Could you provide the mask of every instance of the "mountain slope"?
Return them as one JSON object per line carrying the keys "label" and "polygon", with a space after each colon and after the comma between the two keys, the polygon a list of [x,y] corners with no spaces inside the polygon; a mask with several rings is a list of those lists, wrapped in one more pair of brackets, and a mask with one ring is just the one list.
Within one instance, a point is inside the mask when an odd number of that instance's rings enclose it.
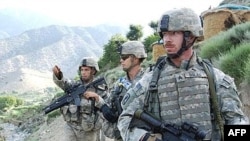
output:
{"label": "mountain slope", "polygon": [[[29,74],[21,69],[38,71],[42,73],[47,72],[51,72],[51,70],[54,65],[58,65],[64,73],[64,76],[72,78],[76,76],[79,63],[83,57],[91,56],[98,60],[102,55],[103,49],[103,45],[107,43],[109,38],[113,35],[118,34],[123,34],[125,30],[120,27],[108,26],[101,25],[96,27],[72,27],[64,26],[53,25],[44,27],[27,31],[17,36],[0,40],[0,46],[1,50],[0,55],[0,83],[1,91],[5,91],[14,86],[7,86],[12,81],[17,81]],[[12,78],[14,73],[18,74],[15,79]],[[94,37],[100,33],[101,37]],[[113,30],[109,29],[113,28]]]}

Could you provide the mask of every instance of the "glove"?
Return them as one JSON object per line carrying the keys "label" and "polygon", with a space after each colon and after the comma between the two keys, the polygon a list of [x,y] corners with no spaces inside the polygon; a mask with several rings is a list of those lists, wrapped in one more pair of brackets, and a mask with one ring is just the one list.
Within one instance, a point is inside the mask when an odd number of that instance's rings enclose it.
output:
{"label": "glove", "polygon": [[59,80],[61,80],[63,76],[63,74],[60,69],[56,64],[53,68],[53,70],[52,70],[55,75],[58,79]]}
{"label": "glove", "polygon": [[146,133],[143,137],[141,141],[162,141],[162,135],[158,133],[156,134],[154,134]]}
{"label": "glove", "polygon": [[118,120],[118,115],[117,117],[105,103],[100,109],[100,110],[103,114],[104,118],[108,120],[109,122],[114,123]]}

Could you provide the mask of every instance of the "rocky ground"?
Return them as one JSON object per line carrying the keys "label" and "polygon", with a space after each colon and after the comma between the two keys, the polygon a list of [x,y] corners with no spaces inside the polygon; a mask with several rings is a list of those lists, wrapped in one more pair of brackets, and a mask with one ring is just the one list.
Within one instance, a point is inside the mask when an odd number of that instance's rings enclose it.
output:
{"label": "rocky ground", "polygon": [[0,131],[0,137],[1,135],[0,141],[24,141],[24,140],[28,135],[29,137],[29,133],[22,131],[20,131],[18,127],[13,124],[9,123],[2,123],[4,124],[0,124],[0,128],[3,129],[5,129]]}
{"label": "rocky ground", "polygon": [[[48,123],[46,121],[46,117],[41,114],[37,114],[20,125],[17,121],[11,121],[7,123],[1,123],[0,126],[0,141],[58,141],[63,141],[63,128],[64,122],[62,117],[60,116]],[[244,112],[248,117],[250,120],[250,102],[249,104],[250,96],[250,88],[247,84],[242,84],[239,88],[239,92],[243,105],[243,110]],[[106,141],[113,141],[112,139],[106,138]],[[26,130],[21,130],[21,129],[25,129]]]}
{"label": "rocky ground", "polygon": [[[5,130],[2,130],[0,131],[0,135],[5,137],[3,138],[5,139],[0,139],[0,141],[64,141],[63,135],[63,131],[64,121],[62,117],[63,116],[59,116],[50,123],[45,122],[40,125],[38,129],[38,130],[31,134],[25,131],[21,131],[20,128],[19,128],[13,124],[7,123],[1,124],[0,127]],[[104,141],[113,141],[112,139],[106,138],[106,140]]]}
{"label": "rocky ground", "polygon": [[[63,116],[61,116],[57,118],[50,123],[45,123],[41,125],[39,130],[38,130],[29,137],[29,141],[34,141],[32,140],[41,141],[64,141],[63,135],[64,121],[62,117]],[[106,141],[114,141],[107,138]]]}

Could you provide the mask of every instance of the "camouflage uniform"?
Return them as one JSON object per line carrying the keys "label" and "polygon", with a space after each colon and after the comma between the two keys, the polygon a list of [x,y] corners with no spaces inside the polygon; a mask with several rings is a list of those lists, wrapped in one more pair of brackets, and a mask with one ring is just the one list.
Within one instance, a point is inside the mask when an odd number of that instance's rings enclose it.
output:
{"label": "camouflage uniform", "polygon": [[[110,138],[114,138],[115,141],[122,141],[122,139],[121,139],[119,131],[117,127],[117,122],[113,123],[109,122],[110,121],[105,120],[103,125],[102,130],[106,136]],[[144,71],[141,70],[137,75],[136,77],[133,81],[129,81],[128,77],[127,76],[121,77],[116,83],[115,81],[116,85],[116,86],[113,87],[117,87],[117,85],[122,85],[122,91],[119,95],[120,98],[118,99],[123,99],[121,98],[125,95],[126,91],[130,88],[128,87],[134,86],[135,82],[137,82],[141,77],[144,72]],[[110,107],[112,107],[111,104],[112,98],[114,93],[111,93],[110,98],[109,96],[109,101],[106,103],[110,103]],[[116,110],[115,112],[117,112]]]}
{"label": "camouflage uniform", "polygon": [[[100,101],[96,106],[100,108],[102,106],[106,103],[109,107],[112,107],[112,111],[117,115],[119,116],[118,113],[117,109],[115,109],[113,104],[112,99],[116,96],[116,92],[113,90],[119,87],[120,91],[118,96],[120,100],[120,102],[126,92],[130,88],[141,78],[144,73],[145,72],[141,69],[136,75],[134,79],[133,80],[129,79],[128,74],[127,75],[120,78],[114,83],[114,89],[112,90],[111,91],[110,95],[107,101],[100,100]],[[145,54],[144,46],[143,44],[137,41],[129,41],[121,45],[120,52],[120,54],[123,55],[128,54],[132,54],[136,56],[138,58],[146,58],[147,56],[146,52]],[[106,136],[115,140],[116,141],[122,141],[122,139],[120,135],[120,133],[117,127],[117,122],[113,123],[112,123],[107,120],[105,120],[103,124],[102,130]]]}
{"label": "camouflage uniform", "polygon": [[[184,122],[190,122],[196,125],[200,129],[208,131],[208,133],[205,139],[215,141],[220,140],[220,137],[218,125],[216,125],[211,106],[210,99],[209,84],[208,77],[205,72],[203,67],[200,63],[198,58],[195,52],[193,52],[193,56],[188,60],[182,60],[180,67],[176,67],[170,58],[176,55],[170,55],[162,60],[165,64],[157,74],[159,75],[157,83],[157,93],[152,93],[155,95],[149,95],[154,98],[149,100],[149,107],[145,109],[144,102],[148,99],[144,99],[148,93],[149,85],[151,81],[155,76],[155,70],[144,75],[138,83],[126,93],[122,101],[123,111],[118,120],[118,129],[120,130],[122,138],[126,141],[138,141],[147,133],[153,133],[144,129],[130,126],[134,112],[139,109],[144,109],[159,118],[163,122],[171,122],[180,125]],[[213,67],[214,76],[214,80],[216,87],[216,91],[220,112],[223,119],[223,123],[227,125],[240,124],[249,124],[248,119],[244,114],[241,109],[242,104],[239,97],[233,78],[225,74],[221,71]],[[165,13],[161,19],[165,21],[159,21],[160,26],[159,27],[161,31],[165,28],[171,31],[191,31],[195,37],[201,36],[201,28],[195,21],[185,20],[185,18],[196,19],[191,15],[197,15],[188,9],[177,9]],[[189,25],[182,27],[182,22]],[[165,26],[160,24],[169,24]],[[176,20],[180,17],[180,21]],[[160,31],[160,37],[162,35]]]}
{"label": "camouflage uniform", "polygon": [[[95,108],[91,106],[91,100],[88,100],[83,97],[81,99],[80,108],[78,109],[76,105],[72,104],[68,105],[65,106],[60,109],[65,121],[66,121],[65,128],[65,133],[64,133],[66,141],[101,141],[99,140],[103,141],[106,139],[100,139],[100,136],[103,119],[100,115],[99,111],[95,110],[92,109]],[[53,80],[57,86],[61,88],[65,91],[73,86],[79,85],[80,84],[87,85],[81,80],[77,81],[66,79],[62,77],[60,80],[53,73]],[[80,68],[81,66],[85,66],[94,67],[99,72],[99,68],[96,62],[91,58],[84,58],[83,61],[79,67],[79,75],[81,75],[80,72]],[[102,91],[97,90],[93,87],[91,87],[87,90],[92,91],[93,91],[97,93],[102,97],[105,99],[107,97],[107,93]],[[79,117],[78,115],[79,112]]]}

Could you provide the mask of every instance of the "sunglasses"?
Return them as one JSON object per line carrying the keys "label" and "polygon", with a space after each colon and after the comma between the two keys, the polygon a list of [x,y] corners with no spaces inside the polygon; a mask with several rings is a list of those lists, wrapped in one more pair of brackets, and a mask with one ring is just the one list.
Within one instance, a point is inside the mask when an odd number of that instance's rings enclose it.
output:
{"label": "sunglasses", "polygon": [[127,59],[131,56],[129,54],[127,55],[121,55],[120,58],[125,61]]}

